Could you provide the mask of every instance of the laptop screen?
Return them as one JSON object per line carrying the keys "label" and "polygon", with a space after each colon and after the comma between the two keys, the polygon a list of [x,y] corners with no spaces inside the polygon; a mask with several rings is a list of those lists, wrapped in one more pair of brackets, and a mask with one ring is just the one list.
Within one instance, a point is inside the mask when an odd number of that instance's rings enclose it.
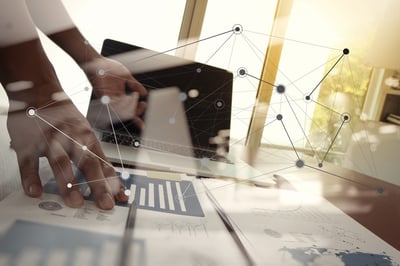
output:
{"label": "laptop screen", "polygon": [[[229,132],[230,127],[233,77],[232,73],[226,70],[212,66],[161,53],[133,45],[109,39],[106,39],[103,44],[101,54],[107,57],[110,57],[122,63],[130,70],[132,74],[148,91],[161,89],[169,87],[175,87],[179,88],[181,97],[184,107],[195,155],[199,157],[204,157],[206,152],[215,152],[217,146],[211,139],[223,132]],[[118,142],[129,145],[132,141],[130,136],[136,136],[140,138],[141,132],[137,125],[131,121],[117,121],[112,126],[115,131],[122,136],[126,135],[126,139],[119,139]],[[107,133],[111,129],[111,125],[103,126],[102,124],[101,129]],[[91,109],[92,101],[88,108]],[[95,128],[99,126],[91,124]]]}

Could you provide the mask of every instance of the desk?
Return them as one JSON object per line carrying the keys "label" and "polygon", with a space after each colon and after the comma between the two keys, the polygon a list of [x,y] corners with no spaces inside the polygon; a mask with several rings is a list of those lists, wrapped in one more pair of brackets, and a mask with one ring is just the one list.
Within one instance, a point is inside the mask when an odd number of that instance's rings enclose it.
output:
{"label": "desk", "polygon": [[[299,191],[312,195],[322,196],[339,208],[355,220],[395,248],[400,251],[400,232],[399,228],[400,220],[400,187],[348,170],[327,164],[321,169],[307,166],[300,168],[294,167],[295,157],[293,152],[288,152],[265,149],[264,148],[259,150],[254,160],[254,166],[266,175],[255,178],[262,181],[268,180],[276,173],[282,175],[292,185]],[[2,188],[8,188],[0,191],[9,191],[18,187],[19,183],[18,176],[18,170],[13,153],[7,149],[7,141],[2,141],[2,158],[6,158],[6,163],[2,164],[2,173],[6,173],[7,177],[14,177],[13,178],[3,179]],[[168,243],[163,244],[158,245],[159,250],[166,252],[168,245],[169,251],[177,254]],[[231,151],[241,153],[242,147],[236,147]],[[220,243],[221,250],[224,250],[224,244]],[[5,183],[11,183],[11,185],[3,185]],[[0,223],[4,219],[0,217]],[[157,234],[157,232],[149,232],[153,234]],[[236,186],[232,182],[231,186]]]}
{"label": "desk", "polygon": [[[291,169],[287,171],[290,175],[298,178],[296,182],[296,187],[303,192],[322,196],[339,208],[354,219],[400,251],[400,203],[400,187],[396,185],[344,168],[334,165],[328,163],[324,163],[324,168],[318,168],[317,166],[307,167],[300,169]],[[255,159],[255,167],[266,172],[271,171],[270,160],[265,154],[273,154],[274,150],[269,151],[267,147],[258,153],[258,158]],[[283,152],[282,150],[281,154],[286,153],[293,158],[293,152]]]}

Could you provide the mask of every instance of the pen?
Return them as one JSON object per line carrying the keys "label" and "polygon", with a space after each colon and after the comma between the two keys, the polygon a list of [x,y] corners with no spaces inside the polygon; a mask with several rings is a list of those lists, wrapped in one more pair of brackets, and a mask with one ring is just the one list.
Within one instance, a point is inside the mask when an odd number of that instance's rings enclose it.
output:
{"label": "pen", "polygon": [[121,244],[120,262],[119,264],[120,266],[124,266],[128,265],[129,257],[129,253],[131,250],[131,245],[133,238],[133,234],[135,222],[137,206],[134,200],[130,205],[129,208],[128,215]]}

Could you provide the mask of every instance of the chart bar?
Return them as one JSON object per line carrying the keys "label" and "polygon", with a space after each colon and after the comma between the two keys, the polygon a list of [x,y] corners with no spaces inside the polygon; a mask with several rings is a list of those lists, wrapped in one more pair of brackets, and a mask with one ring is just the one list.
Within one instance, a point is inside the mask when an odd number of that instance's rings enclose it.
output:
{"label": "chart bar", "polygon": [[155,207],[154,196],[154,185],[153,183],[149,183],[148,192],[148,206],[153,208]]}
{"label": "chart bar", "polygon": [[165,204],[164,191],[164,186],[161,184],[158,185],[159,197],[159,201],[160,209],[164,209],[166,208]]}
{"label": "chart bar", "polygon": [[173,197],[172,189],[171,186],[171,182],[169,181],[166,182],[167,196],[169,207],[170,210],[175,210],[174,202]]}
{"label": "chart bar", "polygon": [[145,206],[146,192],[146,188],[142,188],[140,189],[140,193],[139,197],[140,195],[139,205],[141,206]]}

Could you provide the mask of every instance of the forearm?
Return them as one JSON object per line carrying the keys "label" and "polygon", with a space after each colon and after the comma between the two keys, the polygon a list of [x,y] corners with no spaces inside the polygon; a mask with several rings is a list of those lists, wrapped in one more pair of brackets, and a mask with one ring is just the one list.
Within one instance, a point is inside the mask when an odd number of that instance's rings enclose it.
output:
{"label": "forearm", "polygon": [[48,37],[60,47],[73,58],[78,65],[83,66],[83,65],[101,57],[99,53],[92,47],[77,28],[74,27],[69,29],[59,32],[48,35]]}
{"label": "forearm", "polygon": [[[74,59],[80,66],[100,57],[98,53],[87,41],[76,26],[64,6],[60,0],[26,0],[27,5],[32,18],[38,28],[54,42]],[[51,9],[51,12],[46,11]]]}
{"label": "forearm", "polygon": [[5,47],[0,48],[0,81],[3,85],[10,100],[10,108],[14,110],[14,106],[19,106],[23,103],[27,106],[32,106],[38,107],[48,102],[52,94],[60,90],[58,80],[51,64],[44,52],[39,39],[35,39],[29,41]]}

